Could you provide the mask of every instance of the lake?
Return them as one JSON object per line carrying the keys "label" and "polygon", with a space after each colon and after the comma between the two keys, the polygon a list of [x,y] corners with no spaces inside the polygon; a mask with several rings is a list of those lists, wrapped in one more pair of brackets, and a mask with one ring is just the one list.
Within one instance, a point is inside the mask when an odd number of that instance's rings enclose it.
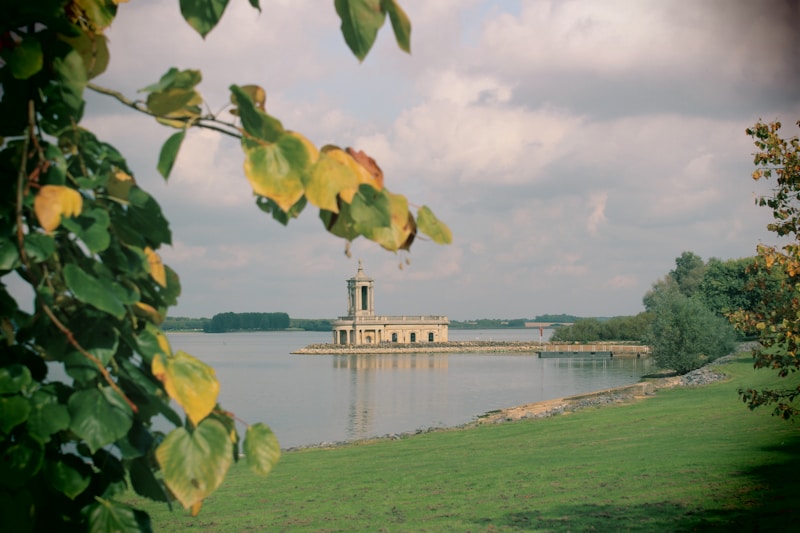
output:
{"label": "lake", "polygon": [[[194,333],[175,333],[168,335],[174,350],[184,350],[214,367],[221,385],[220,404],[247,423],[264,422],[273,428],[283,448],[380,436],[436,427],[454,426],[470,422],[487,411],[634,383],[653,369],[652,359],[540,359],[534,354],[482,354],[478,353],[290,355],[292,351],[313,343],[331,342],[331,332],[254,332],[214,334]],[[449,340],[538,340],[539,330],[451,330]],[[551,331],[545,329],[545,341]]]}

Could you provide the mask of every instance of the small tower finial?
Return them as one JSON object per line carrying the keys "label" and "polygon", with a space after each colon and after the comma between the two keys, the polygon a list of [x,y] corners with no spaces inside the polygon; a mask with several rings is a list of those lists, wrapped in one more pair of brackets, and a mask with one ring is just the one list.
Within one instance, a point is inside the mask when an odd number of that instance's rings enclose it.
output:
{"label": "small tower finial", "polygon": [[358,261],[358,271],[363,271],[362,266],[362,261],[360,258]]}

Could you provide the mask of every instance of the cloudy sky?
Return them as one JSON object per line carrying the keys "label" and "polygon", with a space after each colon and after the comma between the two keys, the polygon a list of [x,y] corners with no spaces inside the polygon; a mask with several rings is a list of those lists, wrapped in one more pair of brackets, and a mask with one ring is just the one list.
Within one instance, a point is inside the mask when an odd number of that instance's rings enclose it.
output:
{"label": "cloudy sky", "polygon": [[387,187],[418,205],[427,205],[453,229],[454,243],[446,247],[417,239],[410,254],[394,255],[361,238],[351,245],[352,259],[344,255],[344,242],[326,233],[311,207],[285,229],[257,208],[242,170],[242,153],[236,141],[208,131],[190,131],[168,184],[155,172],[159,146],[173,132],[101,95],[90,95],[86,125],[125,153],[139,183],[158,199],[171,222],[174,245],[162,251],[163,259],[180,274],[184,291],[172,316],[207,317],[222,311],[286,311],[293,317],[330,318],[346,313],[345,280],[356,273],[358,258],[376,282],[376,307],[379,314],[445,314],[454,319],[531,317],[546,313],[604,316],[635,314],[648,287],[671,269],[682,250],[724,259],[754,255],[756,243],[775,241],[765,229],[771,213],[754,205],[753,198],[769,189],[751,180],[753,144],[743,131],[757,119],[783,121],[785,133],[798,134],[794,122],[800,119],[799,2],[790,0],[730,1],[400,0],[413,24],[411,56],[397,49],[388,24],[362,64],[345,47],[331,0],[262,0],[261,15],[242,0],[232,2],[219,26],[204,41],[181,20],[177,1],[140,0],[122,5],[109,34],[113,66],[95,82],[135,97],[137,90],[155,81],[170,67],[202,69],[204,80],[199,88],[213,111],[226,106],[229,84],[260,84],[268,91],[267,110],[316,143],[355,147],[372,155],[384,171]]}

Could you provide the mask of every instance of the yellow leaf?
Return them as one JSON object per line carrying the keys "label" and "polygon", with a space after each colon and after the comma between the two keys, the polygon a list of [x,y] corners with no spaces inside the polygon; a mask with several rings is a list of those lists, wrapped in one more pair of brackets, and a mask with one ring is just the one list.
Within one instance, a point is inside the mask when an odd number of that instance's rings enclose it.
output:
{"label": "yellow leaf", "polygon": [[148,246],[144,250],[146,256],[150,267],[150,275],[157,283],[163,287],[167,286],[165,267],[159,255]]}
{"label": "yellow leaf", "polygon": [[127,201],[131,188],[136,184],[133,177],[122,171],[118,171],[109,178],[105,186],[107,193],[112,197],[123,201]]}
{"label": "yellow leaf", "polygon": [[[335,213],[339,212],[337,198],[341,193],[349,197],[345,200],[350,204],[353,195],[358,187],[358,178],[351,168],[337,159],[338,156],[331,156],[329,151],[324,150],[320,154],[318,160],[305,180],[305,193],[308,201],[319,208]],[[343,153],[340,149],[336,151]]]}
{"label": "yellow leaf", "polygon": [[174,356],[168,357],[157,353],[152,360],[151,369],[154,376],[162,382],[168,395],[182,407],[192,423],[196,426],[213,410],[216,405],[219,392],[219,384],[213,368],[180,349]]}
{"label": "yellow leaf", "polygon": [[246,156],[244,166],[245,174],[255,193],[274,201],[286,214],[304,196],[303,177],[309,172],[318,155],[316,148],[306,139],[298,134],[290,132],[281,134],[276,143],[265,142],[244,137],[242,147]]}
{"label": "yellow leaf", "polygon": [[330,147],[322,148],[326,155],[338,163],[343,166],[346,171],[352,173],[355,178],[355,184],[351,187],[345,187],[339,191],[339,195],[344,202],[350,203],[357,192],[360,184],[367,184],[380,191],[382,187],[375,180],[370,172],[346,152],[337,147]]}
{"label": "yellow leaf", "polygon": [[[161,324],[165,317],[160,313],[152,306],[148,304],[141,302],[136,302],[133,307],[133,310],[136,315],[146,318],[156,324]],[[159,338],[159,346],[161,344]]]}
{"label": "yellow leaf", "polygon": [[202,506],[202,500],[195,502],[191,507],[191,516],[194,517],[198,516]]}
{"label": "yellow leaf", "polygon": [[82,196],[75,190],[66,186],[54,185],[44,185],[40,189],[34,200],[34,210],[39,221],[45,231],[49,233],[57,228],[61,223],[62,216],[71,217],[80,214],[82,207]]}

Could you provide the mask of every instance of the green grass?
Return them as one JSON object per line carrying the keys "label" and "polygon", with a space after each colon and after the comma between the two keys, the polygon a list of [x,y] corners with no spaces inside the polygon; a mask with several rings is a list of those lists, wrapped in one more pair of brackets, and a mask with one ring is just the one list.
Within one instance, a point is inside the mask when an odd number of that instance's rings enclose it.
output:
{"label": "green grass", "polygon": [[199,516],[193,518],[180,508],[170,513],[165,506],[131,498],[130,502],[143,507],[152,515],[155,531],[643,531],[791,531],[800,517],[800,432],[796,426],[771,416],[767,410],[751,412],[737,399],[736,387],[775,382],[774,372],[754,371],[748,356],[721,367],[732,379],[703,387],[659,391],[655,397],[634,403],[591,409],[552,418],[424,434],[396,441],[377,441],[330,449],[312,449],[286,453],[269,478],[258,478],[242,464],[233,467],[221,489],[206,501]]}

